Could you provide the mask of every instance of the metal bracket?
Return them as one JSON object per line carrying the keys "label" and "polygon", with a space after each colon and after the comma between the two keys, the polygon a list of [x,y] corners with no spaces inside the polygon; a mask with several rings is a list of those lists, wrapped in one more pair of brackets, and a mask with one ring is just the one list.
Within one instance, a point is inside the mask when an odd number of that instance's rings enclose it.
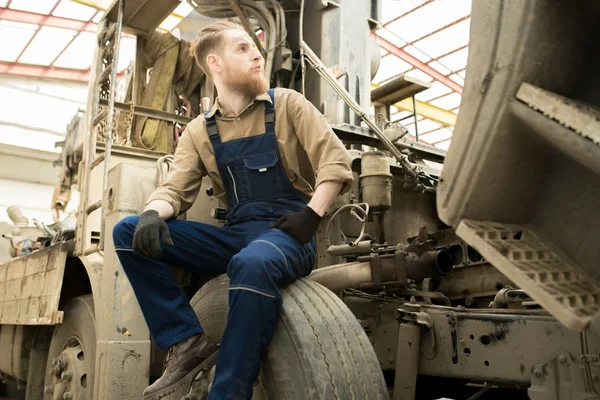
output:
{"label": "metal bracket", "polygon": [[370,257],[370,262],[371,272],[373,284],[375,289],[381,288],[382,278],[382,273],[381,268],[380,257],[378,253],[371,253],[369,257]]}
{"label": "metal bracket", "polygon": [[402,251],[396,251],[394,257],[395,257],[396,279],[400,284],[407,284],[408,280],[406,268],[406,264],[405,253]]}
{"label": "metal bracket", "polygon": [[[436,352],[436,348],[435,333],[433,321],[431,317],[428,313],[417,311],[409,311],[401,308],[397,310],[399,314],[399,319],[405,321],[412,322],[418,325],[428,328],[429,333],[430,337],[430,347],[423,352],[425,358],[430,359],[434,359]],[[405,307],[413,307],[417,310],[421,310],[419,305],[405,304]]]}

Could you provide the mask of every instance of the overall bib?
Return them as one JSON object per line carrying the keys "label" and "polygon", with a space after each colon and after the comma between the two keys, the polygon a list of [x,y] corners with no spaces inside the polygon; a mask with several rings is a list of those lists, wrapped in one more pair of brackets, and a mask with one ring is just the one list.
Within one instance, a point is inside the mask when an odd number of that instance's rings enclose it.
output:
{"label": "overall bib", "polygon": [[[126,275],[130,281],[152,335],[160,348],[166,348],[203,330],[184,293],[175,281],[169,266],[174,265],[195,274],[213,276],[225,273],[230,277],[228,322],[220,345],[214,382],[208,399],[251,399],[253,383],[259,374],[261,360],[272,337],[282,304],[282,299],[279,287],[310,274],[315,261],[315,246],[314,239],[304,245],[281,230],[268,228],[284,214],[301,211],[307,204],[307,198],[294,188],[283,167],[275,133],[275,116],[273,104],[265,101],[265,133],[255,136],[222,142],[214,118],[207,118],[207,128],[219,171],[225,187],[230,208],[225,226],[221,227],[174,219],[167,221],[174,246],[162,245],[164,259],[158,262],[133,251],[132,239],[139,216],[128,216],[116,225],[113,234],[115,248]],[[274,92],[271,88],[268,93],[274,104]]]}

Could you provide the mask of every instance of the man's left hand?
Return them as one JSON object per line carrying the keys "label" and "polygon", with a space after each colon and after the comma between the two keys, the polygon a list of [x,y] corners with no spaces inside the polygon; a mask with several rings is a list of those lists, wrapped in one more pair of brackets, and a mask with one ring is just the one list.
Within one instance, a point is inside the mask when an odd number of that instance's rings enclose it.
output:
{"label": "man's left hand", "polygon": [[309,207],[307,206],[303,211],[296,213],[285,214],[270,227],[273,228],[279,229],[287,233],[302,243],[306,243],[311,240],[315,232],[322,217]]}

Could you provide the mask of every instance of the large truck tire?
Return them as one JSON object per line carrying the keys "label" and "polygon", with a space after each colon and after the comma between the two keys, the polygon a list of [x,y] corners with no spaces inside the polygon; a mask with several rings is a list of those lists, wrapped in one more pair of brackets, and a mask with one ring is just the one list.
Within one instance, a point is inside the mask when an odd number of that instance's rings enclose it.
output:
{"label": "large truck tire", "polygon": [[[388,399],[386,384],[376,356],[364,331],[352,313],[340,299],[322,285],[307,279],[301,279],[282,289],[283,306],[279,321],[266,357],[262,364],[260,380],[268,399]],[[226,326],[228,308],[228,293],[229,279],[224,274],[205,284],[192,299],[191,303],[206,334],[218,343]]]}
{"label": "large truck tire", "polygon": [[93,383],[96,342],[94,304],[92,295],[83,295],[70,300],[64,307],[64,318],[62,324],[56,326],[50,343],[45,375],[45,389],[44,400],[52,399],[93,400]]}

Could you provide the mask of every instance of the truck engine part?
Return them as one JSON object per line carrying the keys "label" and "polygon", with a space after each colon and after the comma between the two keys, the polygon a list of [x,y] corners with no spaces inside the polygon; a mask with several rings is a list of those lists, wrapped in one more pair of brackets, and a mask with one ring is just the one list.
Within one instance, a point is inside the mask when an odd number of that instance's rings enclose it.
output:
{"label": "truck engine part", "polygon": [[[379,270],[374,272],[380,276],[380,282],[405,286],[408,281],[398,282],[398,263],[403,263],[408,280],[421,282],[424,278],[446,276],[452,272],[452,260],[450,254],[445,250],[436,251],[426,252],[419,256],[413,253],[407,253],[398,260],[395,254],[379,257]],[[373,263],[369,261],[359,261],[334,265],[316,269],[308,277],[335,292],[343,289],[369,286],[374,283]]]}
{"label": "truck engine part", "polygon": [[390,167],[388,161],[383,152],[379,151],[363,152],[361,163],[361,175],[359,175],[361,191],[361,201],[367,203],[375,211],[383,211],[389,209],[392,203],[392,175],[390,172]]}

